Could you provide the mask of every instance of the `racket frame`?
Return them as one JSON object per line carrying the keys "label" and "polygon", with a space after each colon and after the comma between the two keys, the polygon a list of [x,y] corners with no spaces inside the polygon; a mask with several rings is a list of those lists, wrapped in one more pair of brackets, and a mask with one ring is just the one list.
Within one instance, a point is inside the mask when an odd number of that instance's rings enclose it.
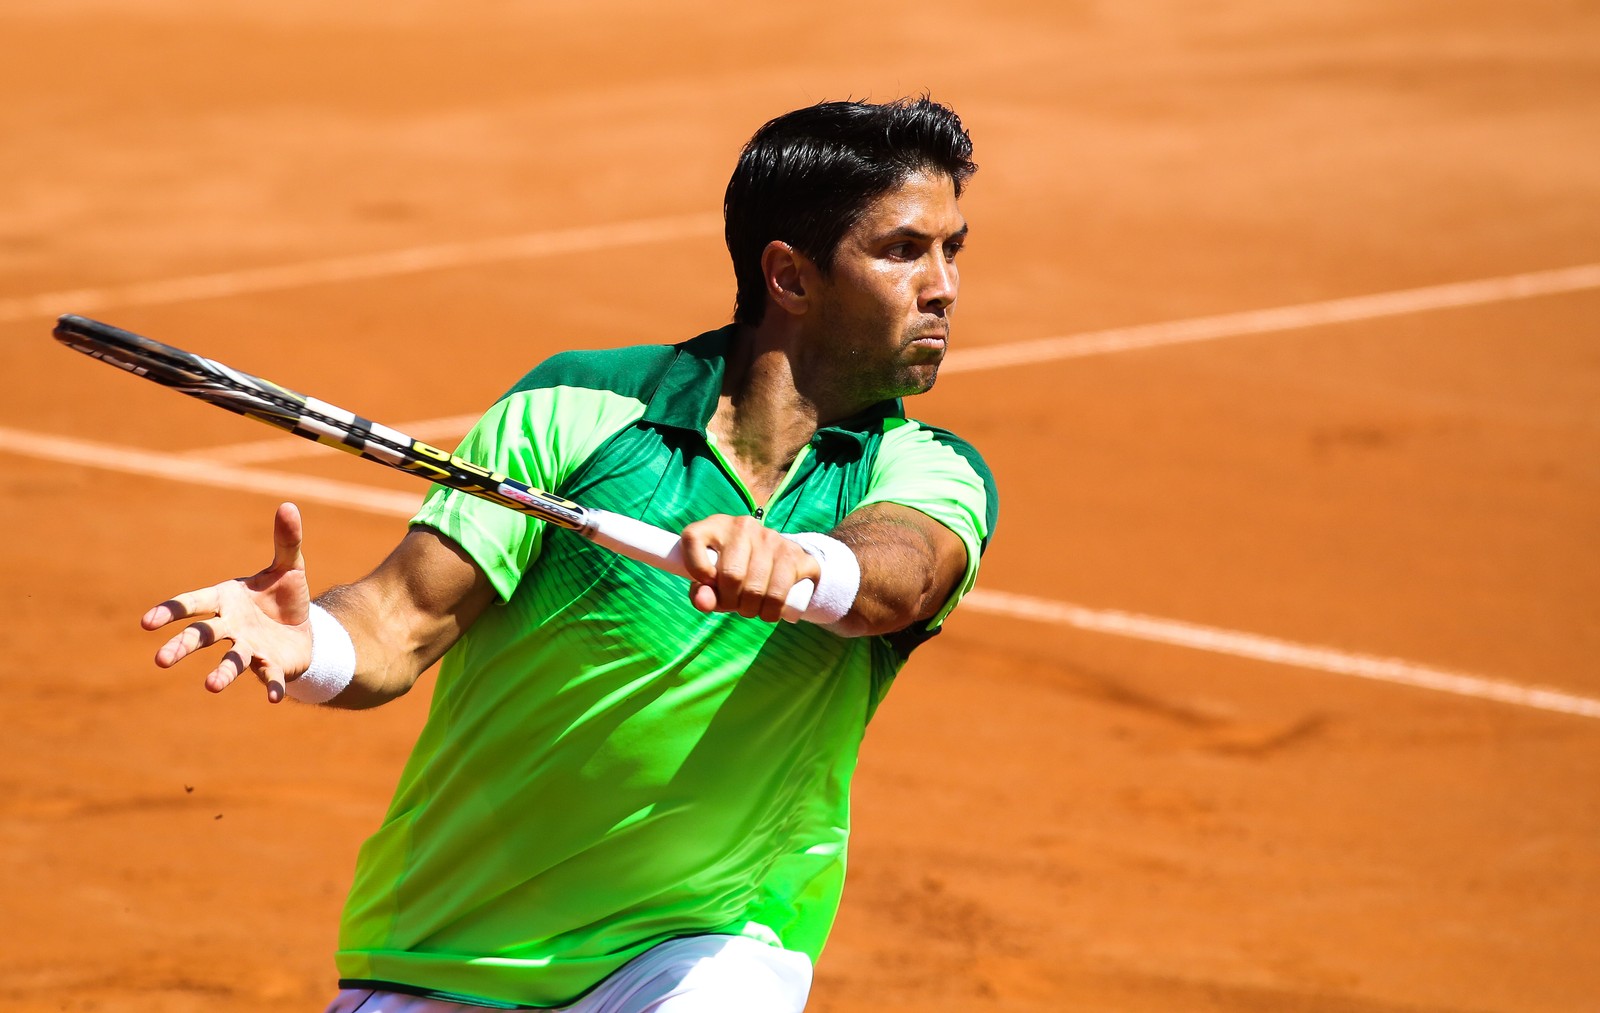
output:
{"label": "racket frame", "polygon": [[[352,412],[211,359],[96,320],[69,313],[58,318],[53,333],[56,340],[80,353],[221,408],[306,439],[427,479],[572,532],[629,558],[689,578],[679,535],[617,513],[584,506],[535,488]],[[814,587],[810,580],[797,581],[786,600],[785,619],[798,619],[810,603]]]}

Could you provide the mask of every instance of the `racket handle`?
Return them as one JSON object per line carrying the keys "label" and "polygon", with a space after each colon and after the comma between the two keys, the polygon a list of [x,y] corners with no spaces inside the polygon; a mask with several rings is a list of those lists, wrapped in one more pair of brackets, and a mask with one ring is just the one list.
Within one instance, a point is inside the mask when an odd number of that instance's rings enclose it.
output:
{"label": "racket handle", "polygon": [[[596,543],[627,557],[665,571],[689,578],[684,558],[681,538],[672,532],[621,514],[590,508],[586,512],[587,522],[583,534]],[[807,618],[804,614],[811,601],[814,590],[813,582],[808,579],[799,581],[791,588],[785,603],[784,618],[793,621]]]}

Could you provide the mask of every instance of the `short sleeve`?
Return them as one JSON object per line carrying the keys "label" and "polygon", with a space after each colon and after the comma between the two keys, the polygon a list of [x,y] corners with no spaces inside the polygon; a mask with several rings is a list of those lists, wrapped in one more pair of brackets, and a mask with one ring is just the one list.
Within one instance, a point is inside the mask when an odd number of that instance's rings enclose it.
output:
{"label": "short sleeve", "polygon": [[992,534],[998,511],[998,498],[992,474],[974,447],[950,432],[905,419],[884,434],[871,473],[867,493],[855,508],[886,502],[914,508],[943,524],[962,540],[967,552],[967,566],[963,579],[927,628],[937,628],[975,582],[980,558]]}
{"label": "short sleeve", "polygon": [[[542,366],[488,410],[462,441],[455,453],[464,459],[524,483],[533,488],[554,493],[614,433],[643,415],[644,401],[610,391],[563,384],[540,385],[539,381],[553,371]],[[435,529],[459,544],[485,572],[501,600],[509,599],[541,549],[545,522],[447,487],[434,485],[410,524]]]}

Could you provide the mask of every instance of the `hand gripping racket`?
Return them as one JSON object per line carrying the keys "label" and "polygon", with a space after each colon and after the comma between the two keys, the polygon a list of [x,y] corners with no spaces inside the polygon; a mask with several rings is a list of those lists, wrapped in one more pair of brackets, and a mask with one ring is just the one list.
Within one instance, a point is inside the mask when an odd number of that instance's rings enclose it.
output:
{"label": "hand gripping racket", "polygon": [[[688,577],[679,535],[620,514],[580,505],[489,470],[388,427],[221,363],[88,318],[64,314],[54,328],[54,338],[79,352],[206,402],[304,438],[410,473],[574,532],[617,553],[677,575]],[[786,616],[802,616],[815,590],[811,581],[799,581],[786,600]]]}

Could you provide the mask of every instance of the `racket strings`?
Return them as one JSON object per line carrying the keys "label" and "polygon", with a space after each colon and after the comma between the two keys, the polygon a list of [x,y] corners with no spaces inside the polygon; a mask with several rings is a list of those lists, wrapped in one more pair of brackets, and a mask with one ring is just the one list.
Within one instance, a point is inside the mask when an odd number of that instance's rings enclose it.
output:
{"label": "racket strings", "polygon": [[235,414],[254,419],[297,436],[436,481],[566,529],[583,532],[589,528],[588,511],[577,504],[530,487],[506,476],[490,473],[409,436],[338,407],[190,352],[85,318],[69,315],[61,317],[53,336],[75,350]]}

